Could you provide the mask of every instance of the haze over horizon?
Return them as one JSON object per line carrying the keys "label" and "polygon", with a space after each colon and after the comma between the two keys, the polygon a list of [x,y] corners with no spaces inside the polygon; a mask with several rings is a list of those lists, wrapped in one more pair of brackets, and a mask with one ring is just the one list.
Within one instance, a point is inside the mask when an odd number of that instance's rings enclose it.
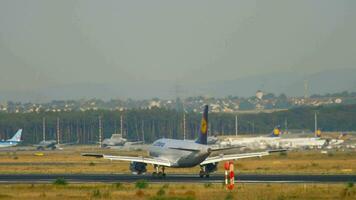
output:
{"label": "haze over horizon", "polygon": [[[303,95],[303,81],[308,79],[311,93],[339,92],[343,90],[356,91],[356,1],[348,0],[333,1],[329,0],[317,1],[221,1],[167,1],[163,0],[141,1],[53,1],[41,0],[33,1],[11,0],[0,0],[0,101],[10,100],[21,101],[46,101],[54,99],[102,98],[173,98],[179,93],[184,96],[206,95],[215,96],[246,96],[253,95],[257,89],[278,94]],[[181,91],[176,92],[177,85]]]}

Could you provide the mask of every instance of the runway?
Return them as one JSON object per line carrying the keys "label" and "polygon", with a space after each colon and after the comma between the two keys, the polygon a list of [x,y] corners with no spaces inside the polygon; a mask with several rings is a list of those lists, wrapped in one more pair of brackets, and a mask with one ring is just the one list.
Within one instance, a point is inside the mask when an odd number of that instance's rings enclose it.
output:
{"label": "runway", "polygon": [[[60,174],[56,175],[36,174],[18,174],[10,175],[2,174],[0,177],[0,183],[50,183],[59,178],[63,178],[69,182],[77,183],[96,182],[108,183],[123,182],[134,182],[143,179],[153,183],[159,183],[164,182],[168,183],[172,182],[181,183],[204,183],[208,182],[215,183],[223,182],[224,178],[222,174],[211,175],[210,178],[201,178],[196,175],[190,174],[168,174],[167,177],[163,178],[152,177],[151,175],[141,175],[119,174]],[[356,175],[262,175],[253,174],[249,175],[238,175],[234,178],[239,182],[250,183],[248,182],[265,183],[279,183],[283,182],[288,183],[337,183],[356,182]]]}

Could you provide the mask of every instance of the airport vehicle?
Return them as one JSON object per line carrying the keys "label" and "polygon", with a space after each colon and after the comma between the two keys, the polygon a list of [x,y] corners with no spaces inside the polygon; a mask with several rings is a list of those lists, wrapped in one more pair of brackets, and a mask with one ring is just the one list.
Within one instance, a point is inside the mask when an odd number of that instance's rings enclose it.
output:
{"label": "airport vehicle", "polygon": [[221,154],[210,158],[210,154],[215,151],[221,151],[226,149],[213,148],[207,144],[208,123],[208,108],[207,104],[204,108],[198,139],[196,141],[192,140],[162,139],[156,140],[149,148],[149,153],[150,157],[113,156],[113,155],[98,154],[92,153],[83,153],[82,156],[89,156],[106,159],[131,162],[130,169],[134,174],[141,174],[145,173],[147,164],[152,164],[156,170],[151,175],[158,176],[165,176],[165,168],[169,167],[174,168],[184,168],[193,167],[199,165],[201,169],[199,173],[200,177],[209,177],[209,174],[217,170],[218,163],[222,161],[254,157],[261,157],[271,154],[267,151],[254,153],[248,153],[225,155]]}
{"label": "airport vehicle", "polygon": [[22,129],[19,129],[12,138],[5,141],[0,141],[0,148],[9,147],[15,146],[19,144],[18,143],[22,142],[21,141]]}

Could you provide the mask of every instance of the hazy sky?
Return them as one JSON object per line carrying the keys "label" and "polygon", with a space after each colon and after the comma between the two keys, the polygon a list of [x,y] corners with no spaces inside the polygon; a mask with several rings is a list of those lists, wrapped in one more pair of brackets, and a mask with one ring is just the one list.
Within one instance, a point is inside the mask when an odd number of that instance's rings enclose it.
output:
{"label": "hazy sky", "polygon": [[106,84],[139,85],[151,80],[193,84],[208,81],[230,80],[279,72],[301,73],[310,74],[328,69],[351,68],[356,69],[356,0],[317,0],[243,1],[209,1],[205,0],[195,1],[144,0],[110,1],[22,0],[0,0],[0,91],[30,91],[43,88],[77,84]]}

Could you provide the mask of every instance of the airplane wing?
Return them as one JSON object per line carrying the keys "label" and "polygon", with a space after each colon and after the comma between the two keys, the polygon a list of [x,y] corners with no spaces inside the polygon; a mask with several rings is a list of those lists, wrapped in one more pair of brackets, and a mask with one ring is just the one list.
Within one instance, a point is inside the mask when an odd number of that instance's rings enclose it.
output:
{"label": "airplane wing", "polygon": [[127,142],[124,144],[131,145],[136,145],[143,144],[143,141],[136,141],[134,142]]}
{"label": "airplane wing", "polygon": [[82,156],[88,156],[92,157],[101,158],[112,160],[123,161],[135,162],[139,162],[144,163],[157,165],[169,167],[171,166],[171,163],[169,161],[157,158],[152,158],[138,157],[122,156],[118,156],[99,154],[87,153],[83,153]]}
{"label": "airplane wing", "polygon": [[236,146],[238,145],[230,147],[226,147],[220,148],[221,147],[216,148],[212,148],[209,150],[213,152],[214,151],[221,151],[235,149],[246,147],[247,146],[240,145]]}
{"label": "airplane wing", "polygon": [[213,163],[230,160],[236,160],[246,158],[256,157],[260,157],[269,155],[269,153],[267,150],[266,152],[248,153],[237,154],[223,155],[216,156],[212,157],[209,157],[199,165],[204,165],[208,164]]}

